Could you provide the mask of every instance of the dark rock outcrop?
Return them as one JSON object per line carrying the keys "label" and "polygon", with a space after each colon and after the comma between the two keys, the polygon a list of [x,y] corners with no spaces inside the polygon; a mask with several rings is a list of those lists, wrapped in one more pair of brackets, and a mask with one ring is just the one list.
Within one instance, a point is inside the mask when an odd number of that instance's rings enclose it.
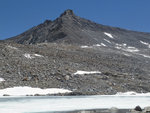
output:
{"label": "dark rock outcrop", "polygon": [[142,111],[142,108],[139,106],[137,106],[133,109],[137,111]]}

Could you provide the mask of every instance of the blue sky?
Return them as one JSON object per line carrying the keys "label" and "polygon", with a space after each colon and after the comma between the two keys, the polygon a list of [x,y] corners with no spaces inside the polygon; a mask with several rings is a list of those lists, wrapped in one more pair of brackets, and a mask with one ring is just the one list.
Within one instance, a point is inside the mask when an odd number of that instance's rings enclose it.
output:
{"label": "blue sky", "polygon": [[0,39],[3,39],[11,37],[19,34],[27,30],[32,27],[44,22],[45,19],[53,20],[59,16],[64,10],[68,9],[72,9],[76,15],[80,16],[84,18],[88,19],[101,24],[128,29],[133,30],[146,32],[150,32],[150,0],[0,0]]}

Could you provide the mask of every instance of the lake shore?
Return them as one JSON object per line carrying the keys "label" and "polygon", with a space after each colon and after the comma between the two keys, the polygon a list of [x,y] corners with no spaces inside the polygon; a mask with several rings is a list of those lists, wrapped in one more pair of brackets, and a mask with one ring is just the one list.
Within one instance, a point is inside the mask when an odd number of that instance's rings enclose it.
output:
{"label": "lake shore", "polygon": [[113,110],[109,109],[100,109],[86,110],[73,111],[65,112],[57,112],[60,113],[132,113],[130,111],[132,110],[128,109],[117,109],[117,108]]}
{"label": "lake shore", "polygon": [[[71,111],[67,112],[60,112],[63,113],[150,113],[150,107],[145,107],[144,109],[137,109],[137,107],[141,108],[139,107],[141,106],[137,106],[133,109],[119,109],[115,107],[113,107],[109,109],[98,109],[84,110]],[[59,111],[58,113],[60,113]]]}

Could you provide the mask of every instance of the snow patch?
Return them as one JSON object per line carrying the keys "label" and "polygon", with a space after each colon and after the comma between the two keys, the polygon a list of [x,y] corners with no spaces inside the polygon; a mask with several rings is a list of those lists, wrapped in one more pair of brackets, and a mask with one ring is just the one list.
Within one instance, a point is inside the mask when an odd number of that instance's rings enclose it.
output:
{"label": "snow patch", "polygon": [[125,53],[123,53],[123,55],[128,56],[128,57],[132,55]]}
{"label": "snow patch", "polygon": [[73,91],[71,91],[66,89],[54,88],[43,89],[39,88],[34,88],[25,86],[23,87],[19,86],[21,87],[17,87],[2,89],[0,91],[0,96],[3,96],[4,94],[12,96],[23,96],[30,95],[41,94],[39,95],[54,94],[65,93],[69,93]]}
{"label": "snow patch", "polygon": [[105,39],[104,38],[105,41],[111,44],[111,42],[109,40]]}
{"label": "snow patch", "polygon": [[139,93],[132,91],[128,91],[130,92],[119,92],[115,95],[120,96],[130,96],[134,95],[139,96],[150,96],[150,93]]}
{"label": "snow patch", "polygon": [[113,38],[112,34],[105,32],[103,33],[110,38],[114,39],[114,36]]}
{"label": "snow patch", "polygon": [[141,44],[148,45],[148,43],[141,41],[139,42],[143,43]]}
{"label": "snow patch", "polygon": [[81,46],[81,48],[93,48],[90,46]]}
{"label": "snow patch", "polygon": [[74,72],[74,75],[79,75],[92,74],[101,74],[101,72],[99,71],[82,71],[78,70],[75,74]]}
{"label": "snow patch", "polygon": [[99,47],[103,46],[104,47],[108,47],[103,43],[99,44],[92,45],[95,47]]}
{"label": "snow patch", "polygon": [[33,55],[26,53],[25,52],[24,56],[29,59],[31,59],[35,58]]}
{"label": "snow patch", "polygon": [[122,47],[126,47],[128,45],[125,43],[121,44],[117,44],[116,42],[116,46]]}
{"label": "snow patch", "polygon": [[43,56],[38,54],[34,54],[34,56],[39,57],[45,57]]}
{"label": "snow patch", "polygon": [[140,51],[136,48],[131,46],[126,46],[128,45],[124,43],[122,44],[116,44],[115,48],[118,49],[120,49],[124,51],[131,52],[136,52]]}
{"label": "snow patch", "polygon": [[148,46],[148,48],[150,48],[150,44],[146,42],[142,41],[139,42],[141,43]]}
{"label": "snow patch", "polygon": [[134,47],[130,47],[130,46],[126,48],[125,51],[132,52],[137,52],[140,51],[136,48]]}
{"label": "snow patch", "polygon": [[44,57],[44,56],[37,54],[31,54],[25,53],[24,56],[29,59],[32,59],[36,57]]}
{"label": "snow patch", "polygon": [[99,44],[95,44],[95,45],[92,46],[98,47],[103,46]]}
{"label": "snow patch", "polygon": [[4,79],[4,78],[0,78],[0,82],[6,81]]}
{"label": "snow patch", "polygon": [[146,58],[150,58],[150,56],[148,55],[142,54],[138,54]]}
{"label": "snow patch", "polygon": [[90,46],[88,46],[84,45],[86,46],[81,46],[81,48],[90,48],[99,47],[103,46],[104,47],[108,47],[103,43],[99,44],[97,44]]}
{"label": "snow patch", "polygon": [[122,48],[118,46],[114,47],[117,49],[121,49]]}
{"label": "snow patch", "polygon": [[128,45],[125,43],[123,43],[123,46],[126,47]]}
{"label": "snow patch", "polygon": [[103,43],[100,44],[105,47],[107,46]]}
{"label": "snow patch", "polygon": [[18,48],[8,45],[7,47],[13,49],[17,50]]}

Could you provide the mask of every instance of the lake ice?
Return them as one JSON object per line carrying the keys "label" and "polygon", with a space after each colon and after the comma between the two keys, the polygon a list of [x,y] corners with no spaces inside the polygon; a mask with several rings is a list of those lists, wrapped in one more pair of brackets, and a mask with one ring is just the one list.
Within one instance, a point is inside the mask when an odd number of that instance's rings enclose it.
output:
{"label": "lake ice", "polygon": [[86,109],[95,109],[108,108],[115,107],[125,109],[133,108],[138,105],[139,105],[143,108],[147,106],[150,106],[150,96],[121,96],[116,95],[112,96],[58,96],[40,97],[0,97],[0,112],[3,113],[39,113],[59,111],[68,111]]}

